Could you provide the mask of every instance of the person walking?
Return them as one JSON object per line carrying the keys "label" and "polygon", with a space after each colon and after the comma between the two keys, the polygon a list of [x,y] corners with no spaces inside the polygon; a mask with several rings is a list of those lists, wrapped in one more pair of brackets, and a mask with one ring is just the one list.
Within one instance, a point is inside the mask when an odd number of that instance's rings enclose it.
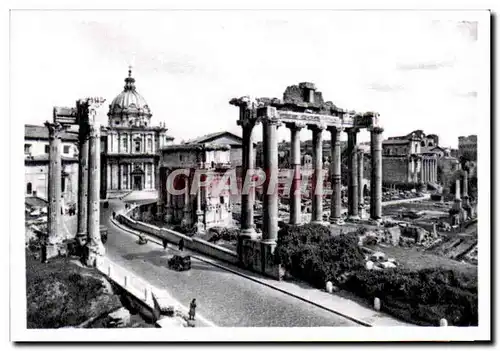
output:
{"label": "person walking", "polygon": [[163,244],[164,250],[166,250],[168,246],[168,241],[165,239],[162,240]]}
{"label": "person walking", "polygon": [[113,211],[112,216],[114,220],[116,216],[116,212]]}
{"label": "person walking", "polygon": [[196,304],[196,300],[194,297],[190,304],[189,315],[189,320],[195,320],[195,316]]}
{"label": "person walking", "polygon": [[182,237],[179,242],[179,246],[178,244],[179,251],[183,251],[184,245],[184,240]]}

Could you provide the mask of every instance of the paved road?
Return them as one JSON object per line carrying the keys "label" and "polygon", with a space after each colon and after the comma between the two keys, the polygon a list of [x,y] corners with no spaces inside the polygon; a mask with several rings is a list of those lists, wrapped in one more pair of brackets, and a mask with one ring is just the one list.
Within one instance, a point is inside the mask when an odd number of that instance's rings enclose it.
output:
{"label": "paved road", "polygon": [[158,245],[150,243],[141,246],[136,243],[137,237],[120,229],[110,222],[109,215],[116,205],[116,201],[110,201],[110,209],[101,209],[101,223],[107,225],[109,229],[109,237],[106,246],[108,257],[130,271],[148,281],[155,286],[167,289],[175,298],[187,307],[192,298],[196,298],[198,303],[197,312],[218,326],[255,327],[359,326],[353,322],[310,304],[204,262],[192,259],[192,270],[184,272],[178,272],[167,269],[167,258],[169,254]]}

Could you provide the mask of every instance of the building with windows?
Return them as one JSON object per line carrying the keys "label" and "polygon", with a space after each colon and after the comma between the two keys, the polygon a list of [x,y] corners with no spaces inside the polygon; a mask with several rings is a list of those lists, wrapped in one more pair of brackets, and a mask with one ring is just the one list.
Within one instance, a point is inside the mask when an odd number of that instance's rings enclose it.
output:
{"label": "building with windows", "polygon": [[[36,197],[47,200],[48,190],[49,145],[49,134],[48,130],[45,126],[41,126],[25,124],[24,141],[25,184],[25,196],[32,197]],[[61,185],[63,199],[66,206],[75,204],[77,200],[78,172],[78,159],[77,136],[75,132],[69,130],[62,135],[61,149],[62,172]]]}
{"label": "building with windows", "polygon": [[[214,226],[228,226],[232,224],[232,209],[230,195],[230,178],[224,179],[225,172],[232,168],[231,161],[231,146],[227,144],[221,144],[209,143],[205,144],[189,143],[190,144],[172,145],[162,148],[160,161],[159,176],[158,201],[157,205],[158,217],[168,224],[180,224],[188,230],[195,229],[195,231],[201,233]],[[189,190],[179,195],[169,191],[168,183],[176,190],[187,189]],[[197,186],[198,181],[210,183],[206,186]],[[200,179],[196,180],[197,175],[200,175]],[[180,174],[173,173],[181,170]]]}
{"label": "building with windows", "polygon": [[432,134],[427,135],[421,130],[416,130],[404,136],[391,137],[383,141],[382,148],[383,158],[382,162],[383,176],[383,183],[387,186],[405,184],[428,183],[436,183],[438,180],[438,163],[442,150],[439,146],[439,136]]}
{"label": "building with windows", "polygon": [[154,126],[151,121],[152,113],[145,99],[138,92],[135,85],[135,80],[130,69],[125,80],[124,90],[114,98],[109,106],[108,119],[108,125],[101,130],[101,198],[122,196],[133,190],[146,190],[155,191],[158,187],[158,180],[156,176],[160,157],[159,150],[173,142],[173,138],[166,134],[167,130],[164,125]]}

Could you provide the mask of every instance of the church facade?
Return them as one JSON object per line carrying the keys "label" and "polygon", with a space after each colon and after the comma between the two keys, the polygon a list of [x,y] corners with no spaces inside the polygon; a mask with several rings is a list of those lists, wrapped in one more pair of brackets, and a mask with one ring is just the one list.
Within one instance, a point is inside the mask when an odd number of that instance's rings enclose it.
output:
{"label": "church facade", "polygon": [[125,79],[124,90],[114,98],[109,106],[108,119],[108,126],[102,127],[101,134],[101,198],[111,198],[123,196],[131,191],[155,191],[158,187],[159,180],[157,176],[161,149],[173,142],[173,138],[166,134],[167,130],[164,125],[153,125],[151,121],[152,113],[146,101],[138,92],[135,85],[135,81],[129,69],[128,75]]}

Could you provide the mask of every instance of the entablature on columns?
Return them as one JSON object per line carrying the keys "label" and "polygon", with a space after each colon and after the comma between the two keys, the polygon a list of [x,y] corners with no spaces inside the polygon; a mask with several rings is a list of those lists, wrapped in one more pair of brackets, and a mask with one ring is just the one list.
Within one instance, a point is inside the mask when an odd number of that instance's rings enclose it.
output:
{"label": "entablature on columns", "polygon": [[[376,127],[379,125],[379,114],[374,112],[359,113],[354,111],[348,111],[337,107],[331,101],[323,102],[322,94],[316,90],[315,84],[309,83],[299,83],[301,84],[288,87],[285,91],[283,100],[276,98],[251,98],[247,96],[231,99],[229,103],[240,108],[240,116],[238,124],[243,126],[246,123],[258,123],[262,117],[256,110],[265,107],[271,107],[275,109],[276,113],[275,118],[288,125],[293,125],[293,123],[303,123],[310,125],[322,126],[340,128],[356,128],[360,129]],[[243,122],[248,120],[251,122]]]}

